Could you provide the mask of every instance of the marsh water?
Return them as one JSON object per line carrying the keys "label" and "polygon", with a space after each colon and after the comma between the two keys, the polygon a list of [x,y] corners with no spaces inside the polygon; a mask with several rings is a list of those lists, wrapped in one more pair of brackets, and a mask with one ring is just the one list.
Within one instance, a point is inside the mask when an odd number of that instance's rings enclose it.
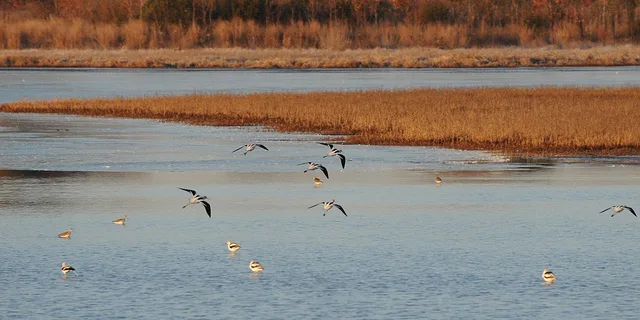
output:
{"label": "marsh water", "polygon": [[[637,297],[640,293],[640,247],[636,245],[640,221],[626,210],[612,217],[597,212],[617,203],[639,208],[640,157],[578,157],[555,159],[521,159],[488,152],[419,147],[340,145],[348,160],[343,170],[336,157],[322,158],[329,149],[315,142],[332,141],[338,137],[276,133],[265,128],[201,127],[144,120],[90,118],[60,115],[0,114],[0,256],[4,264],[0,272],[0,318],[16,319],[53,318],[89,319],[144,318],[373,319],[637,319]],[[189,195],[176,187],[191,188],[210,198],[213,217],[209,218],[200,204],[183,208]],[[310,205],[333,199],[345,208],[348,218],[333,208],[324,216],[321,208],[306,209]],[[254,140],[265,144],[270,151],[258,149],[246,155],[232,150]],[[329,172],[329,180],[318,171],[303,173],[307,160],[324,164]],[[63,260],[76,268],[80,276],[61,277],[60,264]],[[545,285],[540,273],[547,267],[559,278],[554,284]],[[261,261],[266,271],[254,275],[248,268],[251,259]],[[237,241],[243,247],[233,255],[226,250],[226,240]],[[59,239],[56,234],[73,227],[72,239]],[[110,222],[125,215],[129,218],[123,227]],[[313,176],[325,181],[320,187],[313,185]],[[435,185],[436,175],[444,181]]]}
{"label": "marsh water", "polygon": [[459,69],[322,69],[300,70],[209,70],[205,69],[185,70],[148,69],[0,69],[0,103],[25,99],[36,100],[72,97],[87,98],[96,97],[166,95],[221,92],[238,93],[295,91],[315,91],[414,88],[422,87],[445,88],[468,87],[493,87],[578,86],[601,87],[640,86],[640,67],[588,67],[574,68],[511,68]]}

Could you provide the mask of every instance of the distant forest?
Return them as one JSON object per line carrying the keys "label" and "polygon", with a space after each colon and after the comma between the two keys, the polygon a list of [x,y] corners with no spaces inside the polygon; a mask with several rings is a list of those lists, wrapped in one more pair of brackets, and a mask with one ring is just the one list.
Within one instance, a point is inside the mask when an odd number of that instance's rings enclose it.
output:
{"label": "distant forest", "polygon": [[[5,31],[4,48],[38,47],[37,41],[27,39],[33,27],[16,27],[20,22],[36,20],[81,20],[88,25],[113,25],[116,34],[111,42],[93,45],[100,47],[127,47],[127,24],[143,22],[146,36],[140,47],[169,47],[177,45],[168,33],[176,33],[176,27],[191,31],[191,39],[186,46],[197,47],[223,46],[260,47],[287,47],[286,34],[297,28],[313,39],[290,44],[289,47],[343,48],[424,46],[457,47],[508,45],[522,45],[531,46],[552,44],[591,43],[634,43],[640,41],[640,0],[0,0],[0,27],[13,25],[15,31]],[[347,33],[344,39],[327,41],[332,30]],[[19,40],[12,40],[12,32],[24,32]],[[229,30],[229,36],[215,30],[221,26]],[[242,30],[232,31],[229,22]],[[243,37],[232,32],[245,32]],[[81,46],[88,45],[83,40]]]}

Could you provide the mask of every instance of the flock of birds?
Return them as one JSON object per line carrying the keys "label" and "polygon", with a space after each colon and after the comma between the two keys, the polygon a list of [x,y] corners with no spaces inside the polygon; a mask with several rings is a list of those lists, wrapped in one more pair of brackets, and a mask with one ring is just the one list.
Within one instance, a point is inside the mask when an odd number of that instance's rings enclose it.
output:
{"label": "flock of birds", "polygon": [[[201,204],[204,208],[207,215],[211,219],[211,205],[206,201],[209,197],[198,194],[195,190],[178,187],[178,189],[182,190],[191,194],[187,204],[182,207],[183,209],[193,204]],[[330,201],[320,202],[308,207],[310,209],[322,204],[323,212],[323,217],[331,209],[335,207],[343,213],[346,218],[347,214],[342,206],[338,204],[333,199]],[[332,144],[319,142],[319,144],[327,146],[330,150],[323,158],[336,156],[340,159],[342,168],[345,169],[346,157],[342,154],[342,150],[335,148]],[[312,162],[306,162],[297,165],[307,165],[307,169],[303,172],[313,171],[318,169],[322,171],[327,179],[329,179],[329,172],[323,165]],[[262,144],[252,143],[241,146],[231,152],[234,153],[243,149],[245,156],[257,147],[268,151],[269,149]],[[259,261],[251,260],[249,265],[249,269],[254,272],[260,272],[265,270]],[[65,262],[62,262],[61,270],[65,278],[70,271],[78,275],[74,268]],[[226,242],[228,250],[234,253],[242,247],[238,244],[229,240]],[[74,229],[70,228],[57,236],[60,238],[70,239]],[[125,214],[124,217],[111,221],[115,224],[120,225],[125,225],[127,217]],[[321,179],[314,177],[313,180],[316,186],[323,184]]]}
{"label": "flock of birds", "polygon": [[[178,187],[178,189],[182,190],[191,194],[187,204],[182,207],[183,209],[192,204],[202,204],[207,214],[211,219],[211,205],[206,201],[209,197],[198,194],[195,190]],[[323,217],[331,209],[335,207],[346,217],[348,216],[344,208],[333,200],[327,201],[317,203],[308,207],[310,209],[322,205],[323,213]],[[319,144],[327,146],[330,150],[323,158],[335,156],[339,157],[343,170],[345,167],[346,161],[346,157],[342,154],[342,150],[335,148],[333,144],[320,142]],[[603,213],[612,209],[611,218],[621,211],[628,210],[636,217],[638,217],[633,208],[625,205],[615,205],[598,212]],[[329,172],[323,165],[312,162],[306,162],[297,165],[307,165],[307,169],[303,173],[320,169],[328,180],[329,178]],[[243,149],[245,156],[257,147],[268,151],[269,149],[262,144],[253,143],[244,145],[232,151],[234,153]],[[542,275],[542,279],[548,284],[552,283],[557,279],[554,273],[548,269],[544,269]],[[259,272],[264,271],[264,267],[258,261],[250,260],[249,269],[254,272]],[[65,277],[70,271],[77,275],[75,268],[62,262],[61,271]],[[234,253],[242,247],[238,244],[229,240],[226,242],[228,250]],[[59,234],[60,237],[69,239],[74,229],[71,228]],[[124,217],[114,220],[113,224],[124,225],[127,218],[126,214]],[[313,180],[316,186],[323,184],[321,179],[314,177]],[[438,186],[442,183],[442,179],[437,175],[435,181]]]}

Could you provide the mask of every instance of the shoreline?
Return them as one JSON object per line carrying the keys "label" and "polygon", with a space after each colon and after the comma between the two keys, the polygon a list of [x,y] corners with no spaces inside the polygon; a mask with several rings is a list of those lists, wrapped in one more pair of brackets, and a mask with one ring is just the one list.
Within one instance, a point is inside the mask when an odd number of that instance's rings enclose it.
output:
{"label": "shoreline", "polygon": [[550,156],[612,156],[640,154],[640,129],[633,126],[621,128],[615,125],[622,118],[628,123],[640,123],[640,88],[539,88],[533,89],[511,88],[481,88],[477,89],[417,89],[386,91],[291,93],[223,94],[201,94],[181,96],[101,99],[72,99],[45,101],[24,101],[0,104],[0,112],[27,113],[50,113],[102,117],[147,119],[207,126],[267,126],[277,131],[341,135],[346,143],[373,145],[432,146],[458,149],[496,151],[508,155]]}
{"label": "shoreline", "polygon": [[180,50],[170,49],[134,50],[119,49],[115,50],[60,50],[54,49],[0,50],[0,68],[147,68],[170,69],[306,69],[359,68],[504,68],[527,67],[575,67],[640,66],[640,46],[629,45],[603,46],[582,49],[578,48],[561,49],[550,47],[530,48],[512,47],[456,49],[418,48],[394,49],[327,50],[313,49],[197,49]]}

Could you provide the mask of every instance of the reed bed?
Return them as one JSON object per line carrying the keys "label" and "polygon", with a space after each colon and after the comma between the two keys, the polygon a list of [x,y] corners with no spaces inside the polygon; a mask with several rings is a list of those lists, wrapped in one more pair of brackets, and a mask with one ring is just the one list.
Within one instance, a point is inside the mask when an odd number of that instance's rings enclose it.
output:
{"label": "reed bed", "polygon": [[638,43],[638,39],[630,35],[630,31],[621,27],[607,31],[596,25],[587,24],[580,32],[577,23],[559,23],[544,31],[520,24],[512,24],[493,26],[484,23],[479,25],[432,23],[420,24],[396,23],[367,24],[355,27],[343,22],[321,23],[317,21],[261,24],[251,20],[246,21],[239,18],[228,20],[219,20],[207,25],[192,24],[188,26],[150,23],[140,20],[131,20],[121,23],[92,22],[81,18],[17,19],[3,19],[0,15],[0,50],[35,49],[147,49],[234,48],[321,49],[332,50],[384,48],[389,49],[420,47],[447,49],[461,48],[510,46],[539,47],[550,45],[562,47],[575,47],[599,45],[614,45]]}
{"label": "reed bed", "polygon": [[483,88],[479,89],[421,89],[397,91],[383,91],[302,93],[267,93],[240,95],[226,94],[79,100],[25,101],[0,105],[1,112],[55,113],[94,116],[154,119],[198,125],[227,126],[266,126],[282,132],[302,132],[344,135],[346,142],[363,144],[440,146],[453,148],[501,150],[506,152],[544,154],[637,154],[640,149],[640,127],[633,125],[640,122],[640,88],[606,89],[554,88],[519,89],[514,88]]}
{"label": "reed bed", "polygon": [[531,67],[640,65],[640,46],[623,45],[586,48],[587,49],[531,48],[510,47],[500,48],[479,48],[446,50],[429,48],[346,50],[339,51],[315,49],[201,49],[179,50],[166,49],[146,50],[10,50],[0,51],[0,67],[86,67],[109,68],[441,68],[464,67]]}

